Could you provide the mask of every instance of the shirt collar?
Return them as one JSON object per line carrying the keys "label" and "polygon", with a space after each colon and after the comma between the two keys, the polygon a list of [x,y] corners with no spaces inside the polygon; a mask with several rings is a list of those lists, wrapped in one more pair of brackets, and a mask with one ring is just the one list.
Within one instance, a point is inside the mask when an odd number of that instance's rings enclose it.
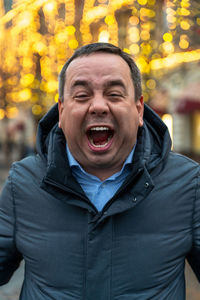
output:
{"label": "shirt collar", "polygon": [[[68,158],[69,164],[71,168],[76,167],[78,167],[83,173],[88,174],[81,166],[76,160],[71,153],[67,144],[66,145],[66,150]],[[120,173],[123,172],[124,168],[128,165],[132,163],[134,153],[136,145],[136,143],[126,159],[121,170],[120,169]]]}

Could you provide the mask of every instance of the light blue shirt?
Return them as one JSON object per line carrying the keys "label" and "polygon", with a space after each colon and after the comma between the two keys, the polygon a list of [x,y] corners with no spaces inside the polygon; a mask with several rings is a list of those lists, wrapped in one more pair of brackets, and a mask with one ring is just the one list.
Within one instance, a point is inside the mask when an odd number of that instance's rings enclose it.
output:
{"label": "light blue shirt", "polygon": [[68,159],[73,175],[81,186],[83,190],[89,199],[94,205],[98,211],[101,211],[107,202],[111,199],[122,184],[131,171],[130,165],[132,162],[135,146],[133,148],[126,160],[121,170],[110,177],[103,181],[102,181],[97,177],[91,174],[87,173],[75,159],[72,155],[67,145],[66,146]]}

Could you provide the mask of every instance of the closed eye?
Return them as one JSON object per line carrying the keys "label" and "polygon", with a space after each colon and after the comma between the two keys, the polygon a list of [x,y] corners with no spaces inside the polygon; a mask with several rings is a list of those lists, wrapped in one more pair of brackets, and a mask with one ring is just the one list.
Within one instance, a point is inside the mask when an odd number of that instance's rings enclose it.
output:
{"label": "closed eye", "polygon": [[77,94],[79,95],[75,95],[73,98],[77,100],[85,100],[89,98],[89,95],[87,94]]}
{"label": "closed eye", "polygon": [[121,94],[117,93],[112,93],[110,94],[109,95],[109,96],[118,97],[123,96]]}
{"label": "closed eye", "polygon": [[112,99],[119,99],[124,98],[124,95],[121,93],[115,92],[111,92],[113,93],[108,93],[108,97]]}

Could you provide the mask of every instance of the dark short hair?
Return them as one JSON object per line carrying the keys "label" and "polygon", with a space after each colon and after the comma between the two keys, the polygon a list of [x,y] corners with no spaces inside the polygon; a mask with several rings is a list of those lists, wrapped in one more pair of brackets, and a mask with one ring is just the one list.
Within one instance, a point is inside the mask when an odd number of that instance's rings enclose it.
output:
{"label": "dark short hair", "polygon": [[128,54],[120,49],[120,48],[109,43],[93,43],[84,46],[76,50],[73,55],[72,55],[64,65],[59,75],[59,98],[62,102],[64,99],[64,87],[66,78],[65,74],[68,67],[71,62],[75,59],[82,56],[86,56],[96,52],[103,52],[118,55],[124,59],[128,65],[130,69],[132,79],[135,91],[135,100],[136,102],[140,98],[142,94],[141,81],[141,74],[136,64],[129,54]]}

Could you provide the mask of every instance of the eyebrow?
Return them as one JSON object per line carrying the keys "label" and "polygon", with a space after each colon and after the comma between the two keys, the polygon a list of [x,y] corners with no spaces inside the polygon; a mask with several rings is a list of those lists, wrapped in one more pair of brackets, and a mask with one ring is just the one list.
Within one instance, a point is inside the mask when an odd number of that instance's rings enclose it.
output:
{"label": "eyebrow", "polygon": [[76,80],[72,85],[72,89],[73,89],[77,86],[82,86],[89,87],[89,85],[88,81],[84,80]]}
{"label": "eyebrow", "polygon": [[[126,87],[122,80],[118,79],[114,80],[110,80],[103,85],[105,89],[106,88],[110,88],[114,86],[119,86],[123,88],[124,90],[125,91],[126,91]],[[72,85],[72,91],[75,87],[79,86],[88,87],[90,87],[90,83],[88,81],[84,80],[76,80]]]}
{"label": "eyebrow", "polygon": [[107,82],[103,85],[107,88],[109,88],[115,86],[121,86],[125,91],[126,89],[125,85],[122,80],[111,80]]}

